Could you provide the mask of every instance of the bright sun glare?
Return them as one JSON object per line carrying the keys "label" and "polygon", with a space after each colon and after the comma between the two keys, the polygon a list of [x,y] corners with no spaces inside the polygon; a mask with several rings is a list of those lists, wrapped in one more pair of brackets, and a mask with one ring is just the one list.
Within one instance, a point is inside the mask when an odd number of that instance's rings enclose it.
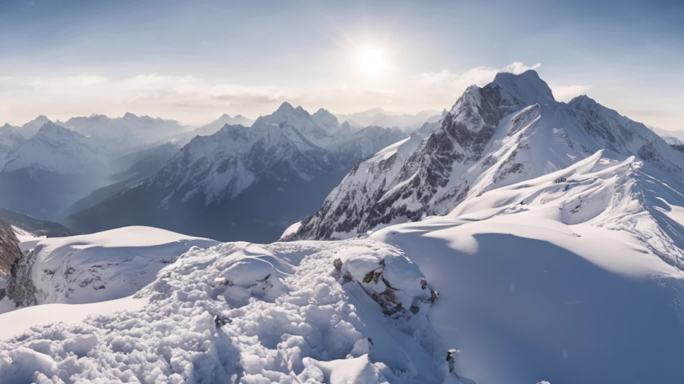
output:
{"label": "bright sun glare", "polygon": [[383,73],[387,68],[387,62],[385,53],[380,49],[369,47],[365,47],[357,50],[356,57],[357,65],[360,72],[366,75],[378,75]]}

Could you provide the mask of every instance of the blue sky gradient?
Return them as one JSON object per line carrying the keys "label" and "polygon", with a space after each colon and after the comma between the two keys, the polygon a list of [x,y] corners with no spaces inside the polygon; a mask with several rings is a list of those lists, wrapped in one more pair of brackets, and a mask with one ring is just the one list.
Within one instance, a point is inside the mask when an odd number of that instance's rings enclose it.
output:
{"label": "blue sky gradient", "polygon": [[[284,98],[311,108],[322,106],[337,112],[351,112],[379,106],[398,113],[450,107],[468,82],[484,82],[491,73],[517,62],[537,69],[562,99],[584,92],[621,112],[650,125],[668,129],[683,129],[684,79],[684,1],[563,1],[541,0],[509,1],[275,1],[73,0],[0,0],[0,120],[18,123],[42,112],[57,119],[76,114],[133,112],[168,116],[192,123],[207,120],[223,112],[255,115],[270,111]],[[387,59],[387,70],[381,75],[362,77],[354,67],[355,49],[359,44],[381,49]]]}

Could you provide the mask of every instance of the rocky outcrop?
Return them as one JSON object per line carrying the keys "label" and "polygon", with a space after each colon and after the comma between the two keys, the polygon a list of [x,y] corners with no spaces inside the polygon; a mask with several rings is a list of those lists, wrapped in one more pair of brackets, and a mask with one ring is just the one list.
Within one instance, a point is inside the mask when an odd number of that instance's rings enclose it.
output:
{"label": "rocky outcrop", "polygon": [[[7,281],[10,277],[13,264],[21,258],[22,254],[19,246],[19,242],[11,226],[0,220],[0,281]],[[0,300],[6,296],[6,290],[4,284],[0,284]]]}

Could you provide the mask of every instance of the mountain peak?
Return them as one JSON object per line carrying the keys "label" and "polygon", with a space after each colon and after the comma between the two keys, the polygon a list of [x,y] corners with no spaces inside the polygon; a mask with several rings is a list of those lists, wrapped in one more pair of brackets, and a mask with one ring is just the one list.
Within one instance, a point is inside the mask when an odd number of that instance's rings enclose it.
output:
{"label": "mountain peak", "polygon": [[331,130],[339,126],[339,122],[337,117],[330,112],[323,108],[319,108],[312,116],[315,121],[327,130]]}
{"label": "mountain peak", "polygon": [[274,120],[285,121],[289,120],[293,118],[299,119],[303,118],[306,119],[311,118],[311,115],[304,109],[301,106],[293,107],[293,105],[288,102],[283,102],[277,110],[270,115]]}
{"label": "mountain peak", "polygon": [[274,113],[275,114],[290,113],[294,112],[295,108],[289,103],[290,102],[284,101]]}
{"label": "mountain peak", "polygon": [[528,105],[536,103],[545,104],[555,101],[551,90],[547,83],[541,79],[536,71],[532,70],[528,70],[519,74],[505,72],[501,72],[496,75],[493,83],[501,87],[506,93],[515,98]]}
{"label": "mountain peak", "polygon": [[46,123],[51,121],[44,115],[40,115],[25,124],[23,125],[26,126],[32,126],[37,125],[41,126]]}
{"label": "mountain peak", "polygon": [[65,134],[72,135],[76,135],[80,136],[78,133],[55,123],[50,121],[49,121],[44,124],[41,127],[37,132],[36,137],[51,136],[56,134],[60,135]]}
{"label": "mountain peak", "polygon": [[40,127],[40,128],[30,140],[34,140],[38,142],[53,143],[52,145],[70,142],[76,142],[86,138],[77,132],[50,121]]}
{"label": "mountain peak", "polygon": [[574,105],[579,106],[583,105],[590,106],[594,105],[598,105],[600,104],[590,97],[586,95],[580,95],[575,97],[568,102],[569,105]]}

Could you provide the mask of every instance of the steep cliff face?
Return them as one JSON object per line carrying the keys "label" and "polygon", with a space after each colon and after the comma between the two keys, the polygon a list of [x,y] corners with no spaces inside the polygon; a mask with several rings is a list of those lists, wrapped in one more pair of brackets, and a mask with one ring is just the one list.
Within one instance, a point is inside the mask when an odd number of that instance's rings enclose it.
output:
{"label": "steep cliff face", "polygon": [[22,254],[19,246],[19,242],[11,226],[0,220],[0,301],[6,296],[6,286],[11,274],[13,264],[20,258]]}

